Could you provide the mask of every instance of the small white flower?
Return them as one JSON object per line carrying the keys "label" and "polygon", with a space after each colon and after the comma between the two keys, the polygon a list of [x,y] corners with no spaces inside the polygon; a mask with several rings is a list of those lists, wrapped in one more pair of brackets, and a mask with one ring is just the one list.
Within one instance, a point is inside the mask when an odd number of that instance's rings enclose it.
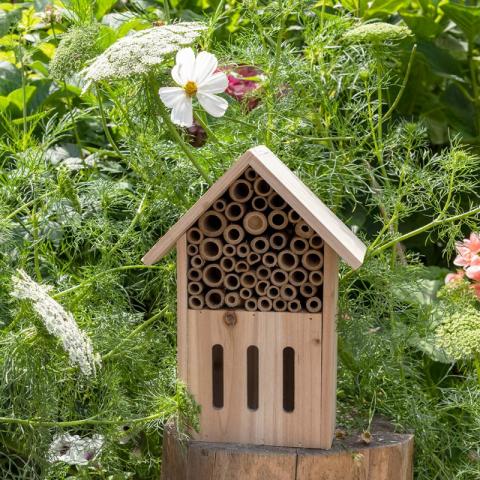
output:
{"label": "small white flower", "polygon": [[192,48],[184,48],[177,52],[176,63],[171,72],[173,80],[180,86],[176,87],[163,87],[159,89],[160,98],[167,107],[172,109],[171,116],[172,122],[180,126],[189,127],[193,125],[193,115],[192,98],[196,96],[201,106],[211,115],[215,117],[223,116],[228,106],[228,101],[214,94],[223,93],[228,85],[227,76],[222,72],[215,72],[218,64],[217,59],[213,54],[206,52],[200,52],[196,58]]}
{"label": "small white flower", "polygon": [[103,435],[93,435],[93,437],[88,437],[82,438],[77,435],[73,435],[67,434],[61,435],[57,435],[51,444],[49,450],[49,460],[51,463],[62,462],[72,465],[87,465],[89,462],[97,457],[103,447],[104,439]]}

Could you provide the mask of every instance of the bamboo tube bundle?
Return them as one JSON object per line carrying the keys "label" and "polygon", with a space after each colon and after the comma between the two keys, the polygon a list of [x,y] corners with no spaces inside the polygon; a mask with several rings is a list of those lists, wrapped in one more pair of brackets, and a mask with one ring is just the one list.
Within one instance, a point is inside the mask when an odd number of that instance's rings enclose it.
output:
{"label": "bamboo tube bundle", "polygon": [[307,239],[300,237],[296,236],[291,239],[290,244],[290,248],[292,252],[298,255],[302,255],[308,251],[309,247],[309,243]]}
{"label": "bamboo tube bundle", "polygon": [[268,298],[269,297],[261,296],[263,297],[259,297],[257,304],[259,310],[262,311],[271,311],[273,304],[272,299]]}
{"label": "bamboo tube bundle", "polygon": [[224,304],[225,297],[224,292],[220,289],[213,289],[209,291],[208,291],[205,296],[205,304],[211,309],[220,309]]}
{"label": "bamboo tube bundle", "polygon": [[227,272],[232,272],[235,268],[236,264],[235,260],[231,257],[222,257],[220,261],[220,266],[223,271],[229,273]]}
{"label": "bamboo tube bundle", "polygon": [[323,283],[323,272],[321,271],[311,271],[309,274],[309,282],[317,287],[322,285]]}
{"label": "bamboo tube bundle", "polygon": [[255,180],[254,185],[254,190],[257,195],[262,196],[267,196],[272,192],[272,188],[270,186],[265,180],[260,177]]}
{"label": "bamboo tube bundle", "polygon": [[271,274],[271,270],[267,267],[263,265],[260,265],[256,270],[256,274],[258,279],[261,280],[267,280],[270,278]]}
{"label": "bamboo tube bundle", "polygon": [[242,287],[251,289],[254,288],[257,282],[257,278],[254,271],[248,271],[241,274],[240,279],[240,284]]}
{"label": "bamboo tube bundle", "polygon": [[323,254],[316,250],[308,250],[302,257],[302,264],[307,270],[312,271],[320,270],[323,265]]}
{"label": "bamboo tube bundle", "polygon": [[275,311],[282,312],[287,310],[287,301],[286,301],[282,298],[275,298],[273,301],[273,310]]}
{"label": "bamboo tube bundle", "polygon": [[309,239],[309,243],[311,247],[311,248],[319,250],[324,247],[324,242],[322,238],[319,235],[315,234]]}
{"label": "bamboo tube bundle", "polygon": [[234,202],[244,203],[248,201],[252,197],[253,193],[252,184],[248,181],[244,179],[238,179],[230,186],[228,191],[231,198]]}
{"label": "bamboo tube bundle", "polygon": [[290,223],[294,224],[298,223],[301,219],[300,215],[294,210],[292,208],[288,213],[288,219]]}
{"label": "bamboo tube bundle", "polygon": [[266,253],[270,246],[267,237],[263,236],[258,236],[260,237],[255,237],[250,243],[251,249],[255,252],[259,254],[261,254]]}
{"label": "bamboo tube bundle", "polygon": [[199,252],[202,259],[206,261],[215,261],[219,259],[222,255],[223,251],[223,243],[219,238],[215,238],[207,237],[200,243],[199,248]]}
{"label": "bamboo tube bundle", "polygon": [[273,300],[279,297],[280,295],[280,289],[279,287],[275,285],[272,285],[268,287],[267,292],[267,297]]}
{"label": "bamboo tube bundle", "polygon": [[204,235],[199,228],[195,227],[193,227],[188,230],[186,235],[187,241],[188,243],[196,245],[200,244],[204,237]]}
{"label": "bamboo tube bundle", "polygon": [[278,254],[278,266],[287,272],[294,270],[298,266],[299,262],[299,257],[289,250],[284,250]]}
{"label": "bamboo tube bundle", "polygon": [[225,214],[226,218],[230,221],[237,221],[241,219],[244,215],[245,213],[245,205],[238,202],[230,202],[232,203],[228,203],[225,209]]}
{"label": "bamboo tube bundle", "polygon": [[276,269],[274,270],[273,270],[271,275],[270,280],[272,284],[279,287],[288,283],[288,273],[281,269]]}
{"label": "bamboo tube bundle", "polygon": [[245,171],[244,175],[245,179],[251,182],[253,182],[255,181],[257,177],[257,173],[256,172],[252,167],[248,167]]}
{"label": "bamboo tube bundle", "polygon": [[220,198],[213,203],[213,209],[218,212],[224,212],[226,207],[226,202],[224,199]]}
{"label": "bamboo tube bundle", "polygon": [[320,298],[316,297],[312,297],[307,300],[306,304],[306,308],[308,312],[315,313],[320,312],[322,308],[322,302]]}
{"label": "bamboo tube bundle", "polygon": [[258,296],[263,296],[267,295],[267,291],[270,285],[270,284],[268,281],[264,280],[259,280],[256,285],[255,288],[255,292],[256,292]]}
{"label": "bamboo tube bundle", "polygon": [[273,209],[284,209],[287,205],[283,198],[275,192],[274,191],[269,194],[268,199],[268,205]]}
{"label": "bamboo tube bundle", "polygon": [[225,296],[225,303],[227,307],[233,308],[241,306],[242,302],[242,301],[238,292],[228,292]]}
{"label": "bamboo tube bundle", "polygon": [[287,304],[287,309],[288,311],[293,313],[297,313],[301,311],[301,304],[299,300],[297,299],[296,299],[289,301]]}
{"label": "bamboo tube bundle", "polygon": [[268,207],[268,203],[266,197],[262,196],[255,196],[252,200],[252,206],[254,210],[259,211],[265,211]]}
{"label": "bamboo tube bundle", "polygon": [[268,216],[268,222],[271,227],[276,230],[283,230],[287,227],[288,223],[288,218],[286,214],[283,210],[275,209],[270,212]]}
{"label": "bamboo tube bundle", "polygon": [[256,211],[251,212],[247,213],[243,220],[243,226],[245,230],[249,233],[253,235],[260,235],[265,232],[268,226],[267,218],[262,212]]}
{"label": "bamboo tube bundle", "polygon": [[236,248],[234,245],[230,244],[225,244],[222,249],[223,256],[224,255],[228,257],[233,257],[236,253]]}
{"label": "bamboo tube bundle", "polygon": [[249,265],[255,265],[261,261],[261,257],[258,253],[254,252],[249,252],[251,253],[248,253],[246,260]]}
{"label": "bamboo tube bundle", "polygon": [[243,273],[249,271],[250,268],[248,263],[244,260],[238,260],[236,264],[236,272],[241,273]]}
{"label": "bamboo tube bundle", "polygon": [[195,268],[201,268],[205,264],[205,260],[199,255],[196,255],[192,257],[190,261],[191,266]]}
{"label": "bamboo tube bundle", "polygon": [[237,247],[237,253],[238,257],[242,258],[246,258],[250,252],[250,244],[249,246],[248,242],[241,242]]}
{"label": "bamboo tube bundle", "polygon": [[249,298],[245,300],[245,309],[248,311],[256,311],[257,309],[257,299],[255,298]]}
{"label": "bamboo tube bundle", "polygon": [[237,290],[240,286],[240,278],[237,274],[231,273],[230,273],[225,276],[224,281],[224,285],[226,289],[231,290]]}
{"label": "bamboo tube bundle", "polygon": [[199,295],[191,295],[188,300],[189,307],[192,309],[201,309],[203,308],[205,304],[205,300],[203,295],[197,294]]}
{"label": "bamboo tube bundle", "polygon": [[246,300],[252,298],[253,294],[253,292],[251,289],[247,288],[241,288],[239,292],[240,298],[244,300]]}
{"label": "bamboo tube bundle", "polygon": [[214,263],[208,265],[204,268],[202,277],[205,284],[210,287],[217,287],[221,286],[224,281],[225,274],[219,266],[221,265]]}
{"label": "bamboo tube bundle", "polygon": [[208,237],[216,237],[221,236],[227,224],[227,220],[225,216],[221,213],[213,210],[209,210],[200,217],[198,221],[198,227],[203,234]]}
{"label": "bamboo tube bundle", "polygon": [[290,272],[289,273],[289,282],[294,286],[299,286],[308,280],[308,272],[304,269],[300,267],[295,269]]}
{"label": "bamboo tube bundle", "polygon": [[202,273],[201,269],[197,268],[190,268],[189,270],[188,268],[187,276],[188,280],[193,281],[200,281],[202,278]]}
{"label": "bamboo tube bundle", "polygon": [[295,231],[296,235],[300,237],[309,239],[314,233],[312,228],[306,223],[302,220],[300,220],[295,226]]}
{"label": "bamboo tube bundle", "polygon": [[287,235],[283,232],[276,232],[271,235],[270,239],[270,243],[271,247],[275,250],[281,250],[286,246],[287,242]]}
{"label": "bamboo tube bundle", "polygon": [[189,282],[187,288],[188,293],[191,295],[197,295],[201,294],[204,288],[204,287],[203,283],[199,282]]}
{"label": "bamboo tube bundle", "polygon": [[277,255],[272,252],[267,252],[263,254],[262,259],[262,263],[267,267],[271,268],[276,266],[277,264]]}
{"label": "bamboo tube bundle", "polygon": [[223,232],[223,236],[226,242],[233,245],[237,245],[243,241],[245,234],[244,229],[240,226],[236,224],[230,224],[225,228]]}
{"label": "bamboo tube bundle", "polygon": [[197,255],[199,252],[199,250],[198,245],[194,244],[188,244],[187,249],[187,254],[192,257],[193,256]]}
{"label": "bamboo tube bundle", "polygon": [[300,287],[300,293],[306,298],[310,298],[314,296],[317,292],[317,287],[312,284],[307,282],[307,283],[302,284]]}
{"label": "bamboo tube bundle", "polygon": [[297,296],[297,288],[289,284],[285,284],[280,287],[280,297],[286,301],[290,301],[296,298]]}

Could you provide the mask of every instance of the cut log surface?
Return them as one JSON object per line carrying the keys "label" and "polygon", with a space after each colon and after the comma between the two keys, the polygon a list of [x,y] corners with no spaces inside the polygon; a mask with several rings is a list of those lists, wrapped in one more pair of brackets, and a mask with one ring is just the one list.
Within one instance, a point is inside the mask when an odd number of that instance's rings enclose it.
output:
{"label": "cut log surface", "polygon": [[186,441],[179,441],[174,428],[170,427],[165,430],[161,480],[413,480],[413,435],[385,432],[373,433],[373,441],[366,446],[356,435],[335,440],[332,449],[328,450],[292,448]]}

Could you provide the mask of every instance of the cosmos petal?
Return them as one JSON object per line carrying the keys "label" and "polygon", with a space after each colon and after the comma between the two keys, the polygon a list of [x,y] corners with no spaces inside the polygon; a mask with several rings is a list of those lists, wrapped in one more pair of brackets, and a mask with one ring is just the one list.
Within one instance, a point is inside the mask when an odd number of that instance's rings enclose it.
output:
{"label": "cosmos petal", "polygon": [[224,99],[216,95],[208,93],[197,92],[197,97],[200,104],[209,114],[215,117],[220,117],[224,115],[226,110],[228,107],[228,102]]}
{"label": "cosmos petal", "polygon": [[228,79],[225,73],[221,72],[217,72],[209,76],[203,83],[198,85],[198,91],[202,93],[208,93],[212,94],[221,93],[227,89],[228,85]]}
{"label": "cosmos petal", "polygon": [[194,71],[194,76],[193,80],[199,85],[200,85],[210,76],[214,73],[217,68],[218,63],[216,57],[212,54],[208,52],[202,51],[197,56],[195,60]]}
{"label": "cosmos petal", "polygon": [[171,114],[171,119],[174,124],[185,127],[189,127],[193,125],[193,117],[192,98],[186,95],[182,98],[173,106]]}
{"label": "cosmos petal", "polygon": [[182,98],[185,96],[185,90],[179,87],[163,87],[159,89],[159,95],[162,101],[166,107],[171,108]]}
{"label": "cosmos petal", "polygon": [[188,81],[192,81],[193,77],[195,62],[195,54],[191,48],[183,48],[177,52],[176,59],[176,64],[173,68],[171,73],[173,79],[177,84],[181,86],[185,85]]}

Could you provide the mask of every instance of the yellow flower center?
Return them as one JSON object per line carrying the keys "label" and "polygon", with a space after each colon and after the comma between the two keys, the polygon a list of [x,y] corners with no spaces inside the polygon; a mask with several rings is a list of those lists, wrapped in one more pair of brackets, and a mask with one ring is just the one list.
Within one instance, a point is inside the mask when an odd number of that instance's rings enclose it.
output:
{"label": "yellow flower center", "polygon": [[189,81],[185,84],[184,89],[188,96],[194,96],[198,89],[196,83],[192,81]]}

